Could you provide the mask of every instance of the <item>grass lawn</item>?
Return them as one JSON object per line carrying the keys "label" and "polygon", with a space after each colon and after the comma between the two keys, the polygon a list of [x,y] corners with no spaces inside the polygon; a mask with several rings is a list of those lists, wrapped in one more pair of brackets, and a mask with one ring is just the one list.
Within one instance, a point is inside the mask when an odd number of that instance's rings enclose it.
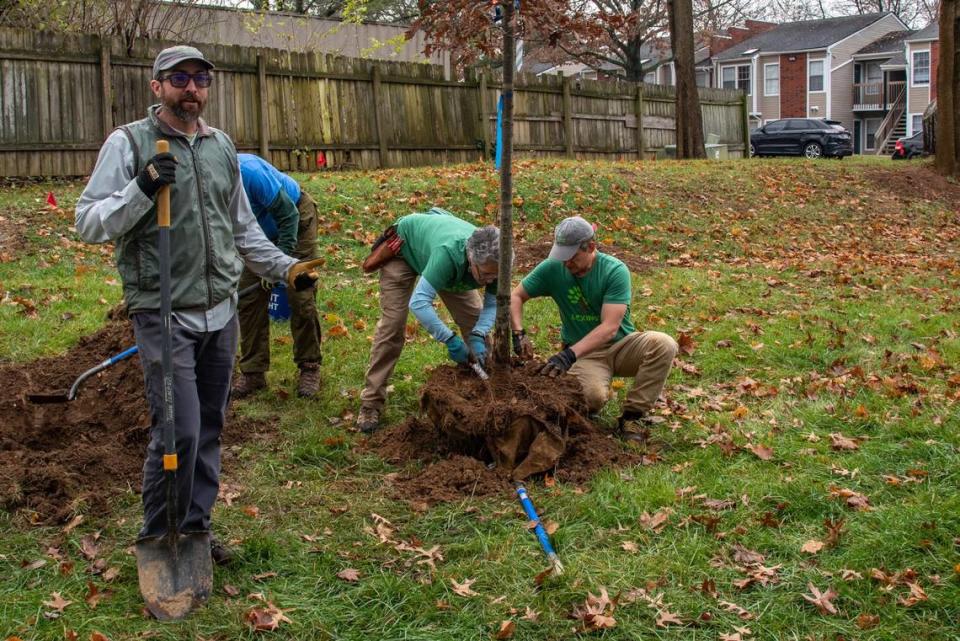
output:
{"label": "grass lawn", "polygon": [[[216,573],[211,602],[184,622],[164,625],[143,617],[131,547],[139,525],[139,501],[132,491],[117,498],[110,518],[88,518],[71,531],[30,525],[28,515],[0,512],[0,638],[41,639],[246,639],[493,639],[563,639],[588,636],[616,639],[944,640],[960,638],[960,417],[959,220],[955,185],[939,193],[923,187],[924,169],[882,158],[835,161],[773,160],[619,163],[521,161],[516,169],[515,228],[519,240],[545,248],[555,222],[577,213],[600,224],[599,239],[635,263],[632,315],[637,327],[669,332],[685,349],[667,384],[666,423],[656,429],[663,459],[631,469],[608,469],[583,486],[533,482],[529,492],[544,516],[559,526],[552,538],[568,572],[537,585],[534,580],[546,563],[513,496],[468,499],[423,510],[391,492],[392,467],[363,449],[351,425],[377,314],[376,281],[359,270],[366,243],[397,216],[438,204],[476,223],[495,223],[499,190],[494,170],[480,165],[296,176],[319,203],[321,248],[327,261],[318,298],[325,332],[322,396],[313,402],[294,398],[295,375],[286,327],[276,326],[269,391],[237,404],[238,414],[277,424],[277,437],[265,447],[244,446],[222,476],[235,497],[214,510],[215,531],[238,547],[241,561]],[[83,184],[58,182],[4,189],[0,201],[0,356],[18,363],[63,352],[103,324],[105,312],[121,299],[110,247],[83,245],[72,230],[72,206]],[[395,373],[386,420],[396,422],[418,409],[418,385],[446,353],[421,331],[407,346]],[[526,322],[542,357],[556,350],[558,316],[551,302],[529,303]],[[99,531],[99,557],[119,573],[110,581],[88,573],[82,541]],[[272,633],[254,632],[247,615],[275,605],[286,617]],[[590,595],[608,594],[617,605],[592,602],[601,618],[582,615]],[[599,419],[609,429],[619,408],[613,401]],[[47,211],[46,192],[53,190],[65,210]],[[87,602],[92,585],[104,598]]]}

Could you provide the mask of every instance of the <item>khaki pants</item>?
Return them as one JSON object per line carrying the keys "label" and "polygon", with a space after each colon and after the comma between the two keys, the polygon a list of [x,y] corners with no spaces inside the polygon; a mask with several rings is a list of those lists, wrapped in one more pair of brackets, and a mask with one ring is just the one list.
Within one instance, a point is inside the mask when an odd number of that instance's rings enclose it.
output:
{"label": "khaki pants", "polygon": [[[238,306],[241,340],[240,370],[244,373],[262,373],[269,370],[270,362],[269,291],[258,289],[240,299]],[[321,363],[321,331],[316,304],[316,286],[297,292],[291,286],[286,290],[291,312],[291,326],[294,360],[298,367],[304,363]],[[302,260],[315,257],[317,249],[317,211],[315,202],[304,190],[297,205],[300,215],[298,229],[298,243],[292,257]],[[260,278],[247,268],[243,269],[239,285],[240,290],[258,282]]]}
{"label": "khaki pants", "polygon": [[[362,408],[381,410],[385,403],[387,383],[404,347],[406,322],[408,317],[408,307],[418,276],[402,258],[397,257],[386,263],[380,270],[380,305],[381,315],[376,327],[369,364],[365,377],[364,387],[360,396]],[[463,333],[469,333],[475,325],[482,308],[482,300],[476,289],[466,292],[439,291],[439,295]]]}
{"label": "khaki pants", "polygon": [[569,371],[581,384],[589,411],[598,412],[610,398],[610,384],[612,376],[631,377],[635,379],[623,405],[623,411],[646,412],[652,408],[663,388],[678,350],[677,342],[667,334],[653,331],[631,333],[609,347],[597,350],[578,359]]}

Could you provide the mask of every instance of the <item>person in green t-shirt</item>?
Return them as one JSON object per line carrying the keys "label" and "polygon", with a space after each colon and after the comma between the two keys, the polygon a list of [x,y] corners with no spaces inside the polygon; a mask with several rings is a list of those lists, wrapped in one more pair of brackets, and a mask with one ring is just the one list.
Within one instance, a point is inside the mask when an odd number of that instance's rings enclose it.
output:
{"label": "person in green t-shirt", "polygon": [[[365,434],[378,429],[387,391],[387,383],[402,352],[409,309],[433,338],[445,344],[451,361],[466,364],[472,357],[483,363],[487,354],[486,336],[493,327],[496,311],[496,294],[499,257],[499,230],[492,226],[478,228],[443,209],[435,207],[426,212],[402,216],[389,231],[396,231],[390,243],[399,244],[399,252],[380,266],[380,300],[381,316],[376,328],[356,426]],[[439,295],[468,341],[466,342],[439,318],[432,304]],[[477,291],[481,286],[486,288],[482,301]]]}
{"label": "person in green t-shirt", "polygon": [[536,266],[513,291],[511,297],[511,318],[514,351],[523,358],[532,358],[532,345],[523,328],[523,306],[531,297],[550,296],[557,305],[560,313],[562,350],[550,358],[540,371],[544,376],[554,377],[570,372],[581,384],[589,411],[598,412],[610,398],[610,381],[613,376],[634,377],[634,383],[627,396],[617,427],[630,438],[640,440],[646,439],[648,426],[659,418],[650,415],[650,411],[660,395],[678,349],[676,341],[667,334],[654,331],[637,331],[630,320],[631,284],[629,270],[621,260],[597,250],[594,227],[580,216],[563,219],[555,230],[555,241],[547,259]]}

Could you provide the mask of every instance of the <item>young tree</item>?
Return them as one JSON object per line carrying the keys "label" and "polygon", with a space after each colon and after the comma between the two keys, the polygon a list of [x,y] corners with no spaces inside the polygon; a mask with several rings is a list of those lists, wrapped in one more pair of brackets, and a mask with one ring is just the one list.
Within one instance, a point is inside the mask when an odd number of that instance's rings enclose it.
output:
{"label": "young tree", "polygon": [[704,158],[705,154],[702,118],[697,86],[694,59],[693,20],[693,9],[691,0],[667,0],[669,15],[671,41],[674,60],[676,80],[676,101],[675,105],[676,119],[676,151],[678,159],[691,158]]}
{"label": "young tree", "polygon": [[958,14],[958,0],[941,0],[939,23],[939,57],[937,77],[937,102],[935,167],[944,174],[960,178],[960,130],[957,125],[960,89],[960,52],[957,48],[957,41],[960,36],[960,14]]}

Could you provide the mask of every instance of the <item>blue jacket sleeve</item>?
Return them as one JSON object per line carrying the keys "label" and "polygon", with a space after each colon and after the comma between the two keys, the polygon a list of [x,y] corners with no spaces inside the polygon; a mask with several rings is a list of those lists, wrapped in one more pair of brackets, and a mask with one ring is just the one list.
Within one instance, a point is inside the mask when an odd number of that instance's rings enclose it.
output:
{"label": "blue jacket sleeve", "polygon": [[497,307],[496,296],[492,293],[488,291],[484,293],[483,302],[483,307],[476,323],[471,333],[475,334],[484,335],[484,336],[490,332],[494,325]]}
{"label": "blue jacket sleeve", "polygon": [[433,286],[426,279],[421,277],[415,288],[409,304],[409,308],[416,318],[432,337],[441,342],[445,343],[454,335],[453,331],[444,324],[437,314],[433,306],[437,293]]}

